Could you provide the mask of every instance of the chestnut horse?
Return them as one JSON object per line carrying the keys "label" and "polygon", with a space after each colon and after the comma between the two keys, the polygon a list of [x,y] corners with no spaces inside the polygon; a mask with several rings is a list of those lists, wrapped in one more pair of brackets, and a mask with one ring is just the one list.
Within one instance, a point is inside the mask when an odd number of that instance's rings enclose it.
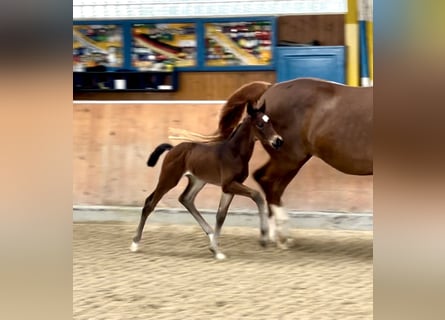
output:
{"label": "chestnut horse", "polygon": [[312,156],[318,157],[334,168],[346,174],[359,175],[373,175],[373,152],[372,139],[373,117],[373,87],[353,87],[314,78],[300,78],[275,84],[259,81],[250,82],[237,90],[221,109],[218,130],[212,136],[201,136],[208,141],[216,141],[227,137],[241,118],[247,102],[266,106],[274,128],[285,142],[280,150],[273,149],[266,143],[262,143],[270,158],[266,164],[254,172],[254,179],[258,182],[265,194],[269,210],[269,223],[270,237],[276,241],[279,246],[286,247],[288,235],[287,227],[288,215],[282,205],[282,196],[286,188],[302,167]]}
{"label": "chestnut horse", "polygon": [[[212,143],[183,142],[174,147],[169,144],[160,144],[150,156],[147,162],[147,166],[154,166],[162,153],[166,150],[170,150],[164,159],[158,183],[155,190],[146,200],[142,212],[139,225],[131,246],[131,251],[137,251],[147,217],[153,210],[162,197],[170,190],[177,185],[182,176],[186,175],[189,181],[185,191],[180,195],[179,200],[193,216],[210,239],[210,249],[217,259],[224,259],[225,255],[220,250],[218,246],[218,240],[229,206],[235,194],[251,198],[258,206],[260,221],[261,236],[260,240],[263,245],[267,243],[269,234],[268,229],[266,204],[260,192],[243,184],[249,173],[248,163],[252,155],[256,138],[273,149],[279,149],[283,142],[282,138],[276,133],[271,123],[270,118],[266,115],[264,106],[255,110],[249,102],[247,109],[248,114],[232,134],[223,141]],[[208,224],[195,207],[194,202],[196,196],[206,183],[222,186],[222,193],[216,217],[216,223],[215,232]]]}

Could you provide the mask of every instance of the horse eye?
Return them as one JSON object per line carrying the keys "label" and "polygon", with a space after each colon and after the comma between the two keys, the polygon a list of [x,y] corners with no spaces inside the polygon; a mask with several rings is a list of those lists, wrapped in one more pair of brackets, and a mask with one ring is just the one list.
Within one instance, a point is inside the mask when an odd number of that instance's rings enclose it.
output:
{"label": "horse eye", "polygon": [[257,125],[258,128],[262,129],[264,126],[264,122],[258,122]]}

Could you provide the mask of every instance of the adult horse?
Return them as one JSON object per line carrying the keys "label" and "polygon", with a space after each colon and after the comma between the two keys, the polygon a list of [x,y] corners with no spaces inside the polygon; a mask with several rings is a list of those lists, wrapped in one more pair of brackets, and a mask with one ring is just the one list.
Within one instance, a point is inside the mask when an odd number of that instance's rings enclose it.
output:
{"label": "adult horse", "polygon": [[312,78],[299,78],[274,84],[258,81],[248,83],[237,90],[221,109],[218,130],[208,140],[223,139],[229,135],[241,118],[247,102],[254,103],[257,99],[260,106],[265,104],[275,129],[285,142],[278,151],[263,143],[264,148],[270,155],[270,161],[254,172],[254,179],[258,182],[265,194],[269,209],[270,237],[276,239],[278,245],[286,247],[288,215],[282,204],[282,196],[286,188],[302,167],[312,156],[319,157],[331,166],[344,173],[355,175],[373,175],[373,154],[372,139],[373,117],[373,87],[354,87]]}

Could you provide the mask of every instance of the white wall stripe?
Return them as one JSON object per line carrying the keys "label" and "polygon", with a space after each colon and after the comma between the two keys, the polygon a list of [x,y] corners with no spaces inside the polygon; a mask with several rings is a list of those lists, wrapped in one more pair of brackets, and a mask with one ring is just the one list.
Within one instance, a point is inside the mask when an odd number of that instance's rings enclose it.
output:
{"label": "white wall stripe", "polygon": [[170,1],[166,0],[140,0],[136,1],[132,0],[127,1],[123,0],[73,0],[73,19],[91,19],[114,18],[141,18],[146,19],[151,18],[168,17],[172,18],[181,17],[201,17],[224,16],[243,16],[266,15],[289,14],[318,14],[345,13],[347,10],[347,0],[235,0],[174,0]]}
{"label": "white wall stripe", "polygon": [[167,105],[176,104],[224,104],[227,100],[73,100],[73,104],[169,104]]}

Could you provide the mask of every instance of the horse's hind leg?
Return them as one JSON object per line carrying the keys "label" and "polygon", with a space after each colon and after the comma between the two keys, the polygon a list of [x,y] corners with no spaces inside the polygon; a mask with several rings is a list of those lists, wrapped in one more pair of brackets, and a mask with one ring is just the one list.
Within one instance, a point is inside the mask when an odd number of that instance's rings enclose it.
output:
{"label": "horse's hind leg", "polygon": [[177,185],[182,175],[182,173],[176,170],[169,170],[163,168],[156,188],[154,192],[148,197],[146,199],[144,206],[142,210],[140,221],[137,230],[130,248],[130,250],[134,252],[138,250],[139,245],[142,235],[145,224],[149,214],[153,211],[157,204],[166,193],[170,190]]}
{"label": "horse's hind leg", "polygon": [[213,237],[210,237],[210,249],[214,254],[216,259],[221,260],[226,258],[225,254],[222,253],[219,249],[219,238],[221,231],[223,225],[230,205],[233,199],[234,194],[222,193],[216,217],[216,222],[215,233]]}
{"label": "horse's hind leg", "polygon": [[151,205],[153,204],[153,198],[155,194],[156,191],[146,198],[144,206],[142,210],[140,221],[137,228],[136,234],[133,239],[130,249],[132,252],[136,252],[138,249],[140,238],[141,240],[143,230],[147,219],[149,215],[153,210],[155,206]]}
{"label": "horse's hind leg", "polygon": [[234,181],[228,183],[223,185],[223,192],[238,195],[245,196],[252,199],[256,204],[258,208],[259,212],[260,220],[260,228],[261,234],[260,243],[262,246],[266,246],[268,242],[269,238],[269,227],[267,221],[267,215],[266,204],[260,192],[246,186],[241,183]]}
{"label": "horse's hind leg", "polygon": [[190,174],[186,174],[189,180],[188,184],[186,188],[179,198],[180,203],[184,205],[184,206],[192,215],[199,224],[203,230],[209,237],[213,236],[214,232],[212,228],[206,221],[195,207],[194,202],[196,196],[202,189],[205,186],[206,182],[198,179],[194,176]]}

